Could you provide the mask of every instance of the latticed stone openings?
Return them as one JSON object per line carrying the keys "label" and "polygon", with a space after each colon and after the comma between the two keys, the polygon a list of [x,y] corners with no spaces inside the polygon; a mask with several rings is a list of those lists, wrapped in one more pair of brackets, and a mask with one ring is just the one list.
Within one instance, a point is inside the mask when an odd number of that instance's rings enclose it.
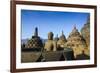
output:
{"label": "latticed stone openings", "polygon": [[62,30],[62,34],[59,38],[58,35],[54,38],[54,36],[53,38],[54,34],[53,32],[49,32],[48,34],[48,38],[44,43],[42,40],[39,36],[38,33],[38,29],[36,26],[34,34],[31,39],[29,39],[25,45],[23,42],[22,47],[22,52],[21,61],[24,62],[38,62],[53,61],[68,60],[82,60],[89,59],[90,57],[90,47],[89,49],[90,45],[90,21],[89,23],[90,19],[88,19],[86,23],[81,30],[81,31],[80,33],[75,25],[72,30],[72,31],[67,38],[66,36],[65,36],[63,31]]}

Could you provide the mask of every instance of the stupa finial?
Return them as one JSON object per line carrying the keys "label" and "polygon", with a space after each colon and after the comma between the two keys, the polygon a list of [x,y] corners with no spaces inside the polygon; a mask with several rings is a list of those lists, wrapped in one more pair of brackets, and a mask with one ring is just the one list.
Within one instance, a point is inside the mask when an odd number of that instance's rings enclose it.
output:
{"label": "stupa finial", "polygon": [[76,24],[74,24],[74,29],[76,29]]}
{"label": "stupa finial", "polygon": [[64,35],[63,29],[62,31],[62,35]]}
{"label": "stupa finial", "polygon": [[34,36],[38,36],[38,28],[36,27],[35,29]]}

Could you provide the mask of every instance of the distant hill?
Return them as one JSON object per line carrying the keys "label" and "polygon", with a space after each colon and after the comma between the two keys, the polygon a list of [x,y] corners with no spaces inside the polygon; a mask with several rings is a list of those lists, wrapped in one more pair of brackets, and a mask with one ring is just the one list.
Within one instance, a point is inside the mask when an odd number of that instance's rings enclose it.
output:
{"label": "distant hill", "polygon": [[21,44],[26,44],[28,41],[28,39],[22,39],[21,42]]}
{"label": "distant hill", "polygon": [[[23,43],[26,44],[27,43],[29,39],[22,39],[21,42],[22,45]],[[46,39],[42,39],[43,44],[48,40]]]}
{"label": "distant hill", "polygon": [[48,40],[46,39],[42,39],[43,44]]}

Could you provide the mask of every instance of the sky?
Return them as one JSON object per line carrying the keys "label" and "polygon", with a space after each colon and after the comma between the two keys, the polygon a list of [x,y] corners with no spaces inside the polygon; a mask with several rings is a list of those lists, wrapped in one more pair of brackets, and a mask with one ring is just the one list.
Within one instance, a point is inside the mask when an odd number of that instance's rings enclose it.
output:
{"label": "sky", "polygon": [[35,34],[34,33],[36,26],[38,29],[38,33],[41,38],[46,39],[47,39],[48,33],[49,32],[53,32],[55,38],[58,34],[58,37],[61,36],[62,31],[63,31],[65,36],[68,37],[68,36],[71,32],[74,26],[76,26],[76,28],[80,31],[82,27],[83,27],[87,20],[89,15],[89,13],[75,12],[62,12],[58,11],[60,12],[56,11],[45,11],[41,10],[43,11],[35,10],[21,10],[21,38],[23,39],[27,39],[33,37],[31,36]]}

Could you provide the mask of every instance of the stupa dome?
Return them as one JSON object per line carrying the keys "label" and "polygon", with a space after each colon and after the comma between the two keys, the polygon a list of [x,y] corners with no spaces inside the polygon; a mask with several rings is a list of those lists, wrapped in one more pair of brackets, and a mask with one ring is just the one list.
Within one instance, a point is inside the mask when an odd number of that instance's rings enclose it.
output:
{"label": "stupa dome", "polygon": [[38,28],[36,26],[34,34],[30,40],[28,40],[27,45],[26,43],[25,48],[42,48],[43,46],[43,45],[42,41],[38,35]]}
{"label": "stupa dome", "polygon": [[62,35],[60,36],[58,41],[57,44],[58,45],[63,48],[65,43],[67,42],[66,38],[62,30]]}
{"label": "stupa dome", "polygon": [[72,48],[74,52],[74,54],[75,56],[82,53],[83,50],[87,48],[87,45],[85,40],[81,35],[75,25],[72,31],[69,35],[67,39],[67,41],[64,46],[68,48]]}

